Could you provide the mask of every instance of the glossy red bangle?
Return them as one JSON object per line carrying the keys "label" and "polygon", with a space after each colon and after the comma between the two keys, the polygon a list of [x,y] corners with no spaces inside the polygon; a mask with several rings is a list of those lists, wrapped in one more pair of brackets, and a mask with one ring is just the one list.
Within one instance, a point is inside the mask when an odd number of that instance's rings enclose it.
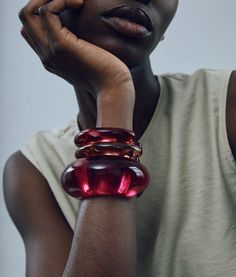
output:
{"label": "glossy red bangle", "polygon": [[120,143],[133,144],[135,141],[135,135],[133,131],[120,128],[107,128],[97,127],[99,128],[89,129],[85,129],[75,136],[74,142],[76,146],[81,147],[87,145],[89,141],[90,144],[95,143],[105,142]]}
{"label": "glossy red bangle", "polygon": [[139,161],[139,157],[141,156],[142,152],[142,146],[138,143],[132,144],[134,145],[122,143],[116,143],[104,142],[102,143],[92,143],[81,147],[76,151],[75,156],[77,159],[86,157],[105,156],[117,156],[121,157],[130,158]]}
{"label": "glossy red bangle", "polygon": [[[134,133],[128,130],[111,128],[97,128],[83,131],[75,137],[75,144],[80,147],[75,154],[79,158],[67,167],[64,171],[61,177],[61,182],[65,191],[71,196],[82,199],[100,196],[115,196],[129,198],[141,195],[147,187],[149,183],[149,175],[147,169],[137,160],[141,153],[138,149],[141,145],[136,142]],[[138,155],[139,156],[133,156],[135,151],[127,152],[123,149],[132,149],[137,147]],[[84,157],[80,157],[83,153],[84,148],[87,151]]]}
{"label": "glossy red bangle", "polygon": [[101,195],[105,196],[116,196],[130,198],[138,195],[145,190],[149,181],[149,177],[147,171],[142,164],[126,158],[114,157],[104,157],[86,158],[79,159],[67,167],[64,174],[62,176],[62,184],[67,193],[72,196],[78,198],[88,198]]}

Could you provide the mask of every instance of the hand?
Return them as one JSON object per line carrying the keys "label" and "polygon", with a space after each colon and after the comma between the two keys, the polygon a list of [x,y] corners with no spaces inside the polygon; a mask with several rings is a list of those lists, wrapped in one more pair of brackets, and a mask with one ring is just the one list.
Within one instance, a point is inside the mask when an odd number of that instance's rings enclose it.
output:
{"label": "hand", "polygon": [[79,38],[62,25],[59,15],[65,9],[70,9],[77,10],[82,8],[86,0],[55,0],[51,1],[45,0],[32,0],[19,12],[19,17],[23,23],[23,27],[21,32],[23,36],[40,58],[45,68],[52,73],[61,77],[76,87],[81,87],[96,91],[99,91],[105,88],[119,87],[119,85],[127,82],[132,83],[132,78],[128,67],[118,58],[109,52],[84,40]]}

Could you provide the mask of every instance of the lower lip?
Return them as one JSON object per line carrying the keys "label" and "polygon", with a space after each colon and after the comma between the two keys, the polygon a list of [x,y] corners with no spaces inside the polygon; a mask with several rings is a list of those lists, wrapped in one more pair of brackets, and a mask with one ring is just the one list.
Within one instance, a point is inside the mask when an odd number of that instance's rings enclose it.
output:
{"label": "lower lip", "polygon": [[118,32],[130,37],[137,38],[144,38],[150,35],[151,33],[146,27],[137,23],[132,22],[127,19],[116,17],[103,17],[103,20],[106,22],[113,28]]}

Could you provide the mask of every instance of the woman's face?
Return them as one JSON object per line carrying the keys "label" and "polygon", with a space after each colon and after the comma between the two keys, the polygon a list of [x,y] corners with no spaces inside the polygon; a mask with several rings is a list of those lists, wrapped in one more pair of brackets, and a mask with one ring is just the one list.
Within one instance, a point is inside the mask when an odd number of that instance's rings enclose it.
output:
{"label": "woman's face", "polygon": [[[79,11],[70,11],[68,10],[61,14],[61,18],[65,26],[66,26],[80,38],[99,46],[114,54],[130,67],[140,64],[148,57],[160,41],[173,18],[177,9],[178,4],[178,0],[85,0],[84,6]],[[148,15],[151,20],[153,27],[150,34],[148,36],[140,38],[132,37],[125,35],[116,31],[108,24],[103,19],[103,13],[104,13],[119,6],[127,6],[133,8],[140,8]]]}

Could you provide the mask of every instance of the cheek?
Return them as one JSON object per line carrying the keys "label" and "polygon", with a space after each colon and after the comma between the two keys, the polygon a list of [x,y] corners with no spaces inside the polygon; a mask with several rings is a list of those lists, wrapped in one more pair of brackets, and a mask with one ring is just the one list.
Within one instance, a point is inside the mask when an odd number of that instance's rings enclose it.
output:
{"label": "cheek", "polygon": [[133,39],[127,38],[121,35],[116,33],[109,28],[102,21],[98,14],[92,14],[88,12],[84,9],[80,14],[76,13],[76,14],[70,11],[66,11],[62,14],[60,16],[63,24],[78,37],[103,48],[116,55],[120,54],[125,56],[125,53],[134,53],[135,55],[139,55],[144,56],[148,55],[155,46],[156,42],[156,35],[155,33],[147,39],[141,41],[137,41]]}
{"label": "cheek", "polygon": [[105,26],[100,17],[97,9],[95,13],[91,13],[91,8],[90,10],[87,5],[81,12],[76,11],[76,13],[68,10],[64,12],[60,15],[63,25],[67,27],[71,31],[78,37],[98,46],[110,52],[122,60],[127,65],[133,65],[142,63],[144,59],[146,59],[157,45],[160,40],[162,36],[161,32],[163,27],[159,24],[163,25],[164,21],[157,23],[157,31],[153,33],[150,37],[141,41],[137,41],[123,36],[115,33]]}
{"label": "cheek", "polygon": [[166,11],[168,13],[175,13],[178,6],[179,1],[177,0],[154,0],[156,7],[161,9],[162,11]]}
{"label": "cheek", "polygon": [[158,15],[156,16],[159,17],[162,22],[161,25],[165,29],[166,29],[174,17],[176,13],[178,5],[178,0],[164,0],[166,1],[161,0],[157,0],[155,3],[156,6],[155,7]]}
{"label": "cheek", "polygon": [[101,25],[98,14],[97,14],[93,12],[90,12],[94,10],[89,7],[89,5],[85,5],[84,8],[78,11],[66,10],[62,13],[60,14],[60,18],[62,22],[63,25],[76,35],[81,38],[86,39],[87,35],[90,34],[99,32]]}
{"label": "cheek", "polygon": [[166,19],[166,23],[168,26],[174,17],[176,13],[178,5],[178,1],[174,0],[173,1],[169,1],[166,7],[166,17],[167,21]]}
{"label": "cheek", "polygon": [[76,13],[70,10],[66,10],[62,12],[59,16],[63,25],[64,26],[68,28],[71,32],[75,33],[76,29],[76,20],[78,16],[78,12],[76,12]]}
{"label": "cheek", "polygon": [[[101,12],[106,7],[103,7],[105,1],[103,0],[88,0],[86,1],[85,1],[83,6],[81,9],[73,11],[74,10],[66,10],[62,13],[61,13],[60,17],[64,26],[65,26],[79,37],[79,34],[84,34],[88,32],[91,32],[98,23],[99,25],[99,16]],[[110,0],[105,0],[108,1]]]}

